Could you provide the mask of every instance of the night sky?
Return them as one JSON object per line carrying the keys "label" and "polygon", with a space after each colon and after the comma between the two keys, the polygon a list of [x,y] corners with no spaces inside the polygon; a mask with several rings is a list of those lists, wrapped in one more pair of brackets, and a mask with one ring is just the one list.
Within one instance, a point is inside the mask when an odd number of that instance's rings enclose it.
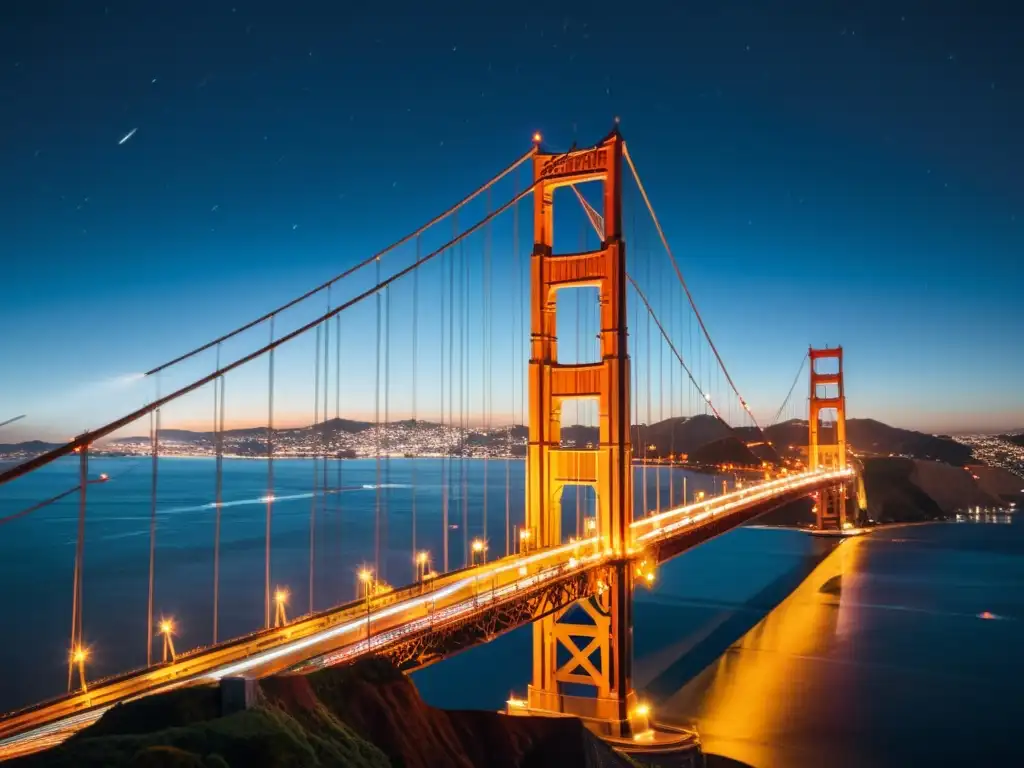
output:
{"label": "night sky", "polygon": [[0,11],[0,418],[30,414],[0,438],[63,437],[139,406],[152,390],[118,382],[257,315],[339,272],[425,221],[526,150],[535,129],[554,150],[594,142],[608,132],[616,116],[715,340],[755,413],[771,415],[782,399],[808,344],[845,346],[850,414],[931,431],[1024,427],[1024,265],[1024,11],[1013,2],[828,1],[490,4],[210,1],[168,3],[7,0]]}

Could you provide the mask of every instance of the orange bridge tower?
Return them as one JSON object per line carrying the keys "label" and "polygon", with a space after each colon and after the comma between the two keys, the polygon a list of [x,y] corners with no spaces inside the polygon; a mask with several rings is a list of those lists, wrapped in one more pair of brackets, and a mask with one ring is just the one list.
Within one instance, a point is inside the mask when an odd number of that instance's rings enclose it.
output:
{"label": "orange bridge tower", "polygon": [[[843,372],[843,352],[841,346],[836,348],[809,349],[810,375],[808,462],[810,469],[839,470],[847,468],[846,420],[846,403]],[[844,483],[821,491],[816,507],[817,517],[818,530],[840,529],[845,528],[848,485]]]}
{"label": "orange bridge tower", "polygon": [[[630,364],[627,347],[625,246],[622,230],[622,138],[616,131],[592,148],[561,154],[537,153],[534,158],[534,245],[531,260],[531,355],[529,363],[529,430],[526,472],[526,525],[522,538],[533,548],[561,545],[561,495],[566,485],[586,485],[595,489],[597,518],[588,522],[585,538],[597,540],[584,545],[621,554],[589,599],[534,622],[533,675],[526,704],[531,711],[578,716],[598,732],[611,737],[626,737],[648,730],[646,707],[638,706],[632,684],[632,575],[626,557],[633,503],[630,433]],[[553,253],[554,193],[557,188],[596,181],[603,183],[603,236],[600,250],[580,253]],[[558,363],[556,328],[556,293],[562,289],[597,287],[601,320],[599,362],[580,364]],[[560,447],[562,404],[575,399],[596,400],[599,414],[599,447],[589,449]]]}

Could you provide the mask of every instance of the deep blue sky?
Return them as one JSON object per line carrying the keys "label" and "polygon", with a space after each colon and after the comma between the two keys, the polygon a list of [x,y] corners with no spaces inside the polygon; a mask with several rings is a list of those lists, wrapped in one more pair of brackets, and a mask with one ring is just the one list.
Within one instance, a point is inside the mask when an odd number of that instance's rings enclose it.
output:
{"label": "deep blue sky", "polygon": [[[151,386],[111,384],[243,322],[366,256],[460,197],[526,149],[535,129],[554,150],[599,139],[617,117],[708,324],[740,387],[762,419],[775,411],[808,344],[845,345],[850,414],[928,430],[1024,427],[1024,322],[1018,306],[1024,278],[1024,12],[1011,2],[701,2],[546,4],[377,4],[245,1],[154,3],[9,0],[0,11],[0,204],[2,208],[0,323],[0,420],[25,412],[30,417],[1,437],[65,436],[142,404]],[[283,384],[278,406],[286,418],[310,399]],[[257,398],[232,407],[238,421],[262,422]],[[506,360],[515,350],[499,339],[495,354]]]}

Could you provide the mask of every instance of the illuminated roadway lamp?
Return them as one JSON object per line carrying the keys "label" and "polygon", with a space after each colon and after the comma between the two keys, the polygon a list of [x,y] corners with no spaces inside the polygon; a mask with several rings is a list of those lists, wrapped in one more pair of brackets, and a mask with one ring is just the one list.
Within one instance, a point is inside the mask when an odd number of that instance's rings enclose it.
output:
{"label": "illuminated roadway lamp", "polygon": [[523,529],[519,531],[520,547],[520,553],[527,551],[531,537],[531,531],[528,529]]}
{"label": "illuminated roadway lamp", "polygon": [[415,559],[417,571],[417,580],[422,581],[425,579],[429,569],[429,552],[424,550],[419,552],[418,552]]}
{"label": "illuminated roadway lamp", "polygon": [[172,619],[161,619],[158,627],[160,634],[164,637],[163,648],[163,662],[167,663],[168,659],[175,662],[176,653],[173,644],[173,640],[174,624]]}
{"label": "illuminated roadway lamp", "polygon": [[279,627],[288,624],[285,607],[289,598],[289,591],[285,588],[278,587],[275,591],[274,599],[275,603],[275,627]]}
{"label": "illuminated roadway lamp", "polygon": [[[79,646],[74,649],[70,655],[70,660],[77,668],[82,692],[88,691],[85,675],[85,662],[88,660],[89,650],[83,647]],[[69,690],[70,688],[70,672],[69,674]]]}
{"label": "illuminated roadway lamp", "polygon": [[539,145],[542,140],[542,136],[540,132],[534,132],[532,139],[533,143]]}
{"label": "illuminated roadway lamp", "polygon": [[487,547],[485,541],[479,538],[472,540],[472,564],[476,565],[478,556],[482,564],[486,559],[486,553]]}

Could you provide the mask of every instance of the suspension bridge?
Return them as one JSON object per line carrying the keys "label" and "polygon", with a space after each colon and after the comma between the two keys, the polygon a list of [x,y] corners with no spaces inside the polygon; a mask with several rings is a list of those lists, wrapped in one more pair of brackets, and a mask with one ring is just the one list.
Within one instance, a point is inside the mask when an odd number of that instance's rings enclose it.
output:
{"label": "suspension bridge", "polygon": [[[519,626],[533,624],[533,671],[526,698],[508,700],[508,714],[577,715],[604,738],[639,741],[655,739],[650,710],[632,687],[632,601],[634,588],[654,580],[658,564],[782,505],[813,496],[817,530],[843,533],[852,501],[863,498],[854,465],[846,455],[842,349],[811,350],[806,440],[803,460],[782,459],[757,422],[714,345],[622,136],[616,130],[592,147],[549,153],[536,136],[531,149],[455,205],[389,247],[259,318],[148,371],[156,390],[147,404],[46,452],[0,471],[0,491],[74,464],[77,482],[69,489],[0,518],[0,536],[11,536],[49,503],[76,506],[71,596],[36,606],[37,611],[70,614],[65,679],[61,695],[12,711],[0,718],[0,758],[57,745],[116,704],[166,690],[341,664],[373,654],[411,672]],[[118,488],[118,476],[92,470],[111,439],[143,431],[149,497],[126,500],[145,517],[148,564],[115,618],[84,607],[105,602],[89,585],[88,532]],[[189,444],[191,453],[210,457],[209,502],[200,506],[209,540],[207,613],[168,617],[160,606],[175,584],[160,577],[161,540],[171,513],[166,498],[172,456],[182,451],[181,436],[166,425],[205,413],[210,428]],[[239,455],[265,470],[261,528],[262,569],[249,557],[244,585],[228,584],[230,514],[237,500],[225,478]],[[291,529],[285,564],[274,556],[282,507],[308,498],[308,538],[300,547]],[[728,461],[686,454],[676,436],[693,424],[714,425],[717,442],[733,451]],[[228,413],[264,412],[265,426],[229,430]],[[304,493],[288,495],[281,476],[308,473]],[[307,426],[295,427],[298,390],[309,400]],[[690,469],[718,467],[702,490]],[[533,228],[530,253],[520,254],[522,229]],[[372,503],[352,504],[353,488],[372,495]],[[357,464],[373,476],[351,485]],[[116,668],[114,659],[135,659],[137,668]],[[248,621],[224,619],[236,607]]]}

